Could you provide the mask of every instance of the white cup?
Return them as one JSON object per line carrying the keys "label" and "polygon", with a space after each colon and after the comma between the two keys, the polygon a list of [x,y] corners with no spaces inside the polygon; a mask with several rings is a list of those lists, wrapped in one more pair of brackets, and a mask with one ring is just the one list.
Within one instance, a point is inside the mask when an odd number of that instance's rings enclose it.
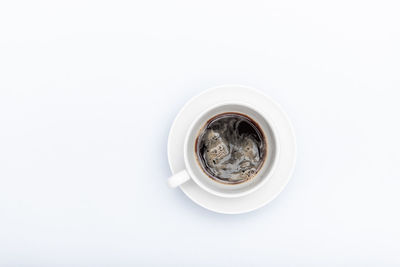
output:
{"label": "white cup", "polygon": [[[279,144],[278,139],[274,132],[274,128],[273,123],[267,114],[262,114],[261,112],[245,103],[232,102],[218,104],[206,110],[196,118],[188,129],[184,143],[184,149],[183,154],[185,165],[185,169],[175,174],[168,179],[168,183],[170,187],[174,188],[183,184],[191,179],[200,187],[210,193],[222,197],[240,197],[251,193],[264,185],[274,170],[279,154]],[[256,175],[247,181],[237,184],[226,184],[218,182],[208,176],[200,166],[195,147],[196,143],[196,139],[202,129],[206,124],[208,120],[219,114],[228,112],[240,113],[249,117],[257,123],[265,138],[267,143],[267,153],[265,161]]]}

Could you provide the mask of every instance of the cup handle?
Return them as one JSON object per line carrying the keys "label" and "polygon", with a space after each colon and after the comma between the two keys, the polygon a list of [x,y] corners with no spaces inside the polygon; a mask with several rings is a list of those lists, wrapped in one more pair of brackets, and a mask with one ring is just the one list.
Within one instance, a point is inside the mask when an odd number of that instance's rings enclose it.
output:
{"label": "cup handle", "polygon": [[169,187],[174,188],[178,187],[179,186],[184,183],[190,179],[190,177],[186,170],[183,170],[179,172],[170,177],[169,176],[168,183]]}

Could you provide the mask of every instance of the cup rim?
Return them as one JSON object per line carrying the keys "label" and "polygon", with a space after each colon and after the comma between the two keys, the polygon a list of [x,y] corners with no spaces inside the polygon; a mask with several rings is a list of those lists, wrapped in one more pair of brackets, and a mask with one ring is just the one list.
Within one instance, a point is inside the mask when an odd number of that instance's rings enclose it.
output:
{"label": "cup rim", "polygon": [[[276,132],[276,128],[274,124],[272,119],[268,115],[263,113],[257,108],[252,107],[247,103],[243,101],[225,101],[214,105],[206,109],[197,116],[191,124],[187,131],[184,141],[184,155],[185,168],[189,175],[192,180],[199,186],[206,191],[214,195],[221,197],[228,198],[232,198],[241,197],[249,194],[255,191],[264,185],[269,179],[274,171],[278,161],[280,152],[280,144],[278,136]],[[258,184],[251,188],[242,192],[236,193],[225,193],[219,192],[203,184],[194,173],[188,159],[187,149],[189,145],[189,139],[194,127],[199,120],[207,113],[212,110],[216,108],[225,105],[239,105],[247,108],[256,112],[264,119],[270,127],[275,139],[275,148],[274,159],[268,173],[264,174],[265,176]]]}

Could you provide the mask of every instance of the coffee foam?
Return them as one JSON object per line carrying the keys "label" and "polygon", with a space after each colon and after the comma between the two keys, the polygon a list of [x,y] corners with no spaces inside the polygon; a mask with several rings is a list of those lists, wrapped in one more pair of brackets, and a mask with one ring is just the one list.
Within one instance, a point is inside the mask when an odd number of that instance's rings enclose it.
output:
{"label": "coffee foam", "polygon": [[254,177],[257,173],[265,160],[267,145],[266,141],[258,125],[251,119],[245,115],[237,113],[224,113],[216,116],[209,120],[197,138],[196,147],[196,151],[200,164],[202,168],[210,178],[223,183],[234,184],[241,183]]}

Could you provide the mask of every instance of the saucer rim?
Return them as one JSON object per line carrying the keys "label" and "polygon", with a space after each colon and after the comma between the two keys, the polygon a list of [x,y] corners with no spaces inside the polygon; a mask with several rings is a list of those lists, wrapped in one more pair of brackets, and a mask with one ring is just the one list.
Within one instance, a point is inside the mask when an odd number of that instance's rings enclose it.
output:
{"label": "saucer rim", "polygon": [[[282,192],[289,182],[293,174],[297,160],[297,144],[293,126],[288,116],[281,106],[263,92],[252,87],[238,84],[224,84],[207,89],[191,98],[184,104],[175,117],[169,131],[167,149],[169,167],[173,175],[180,170],[175,170],[172,161],[174,160],[172,154],[172,145],[176,129],[183,112],[188,112],[192,104],[202,96],[209,94],[217,90],[225,90],[229,88],[236,88],[242,90],[244,95],[250,93],[259,95],[268,101],[278,110],[282,119],[284,119],[288,127],[285,129],[292,139],[292,145],[291,149],[292,156],[290,169],[288,173],[285,177],[281,178],[286,180],[273,194],[269,196],[267,200],[262,202],[257,205],[251,205],[251,207],[239,209],[234,211],[218,208],[218,205],[211,206],[203,203],[188,192],[190,190],[185,190],[185,184],[179,186],[186,196],[201,207],[214,212],[225,214],[242,214],[256,210],[266,205],[274,200]],[[223,197],[214,195],[208,192],[197,185],[195,185],[200,190],[207,195],[221,199],[230,199]],[[243,199],[255,197],[254,192],[247,195],[235,198],[236,199]],[[257,191],[268,185],[268,183],[264,183]],[[226,99],[221,99],[221,103],[226,102]],[[183,156],[183,150],[181,160],[184,161]],[[218,105],[214,103],[212,106]],[[211,105],[207,105],[206,109]],[[270,178],[272,180],[273,173]],[[192,182],[194,181],[188,181],[187,183]],[[280,141],[284,143],[284,140]]]}

